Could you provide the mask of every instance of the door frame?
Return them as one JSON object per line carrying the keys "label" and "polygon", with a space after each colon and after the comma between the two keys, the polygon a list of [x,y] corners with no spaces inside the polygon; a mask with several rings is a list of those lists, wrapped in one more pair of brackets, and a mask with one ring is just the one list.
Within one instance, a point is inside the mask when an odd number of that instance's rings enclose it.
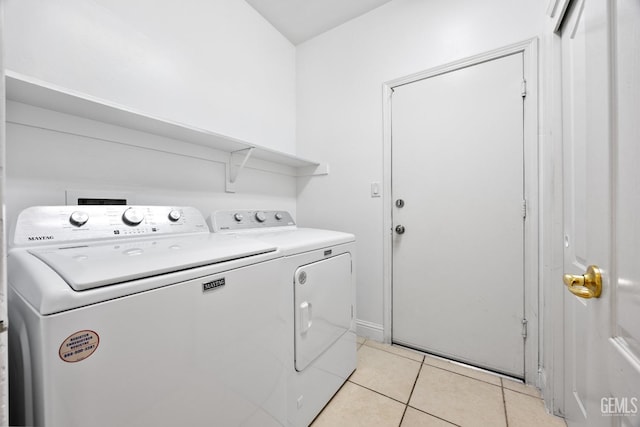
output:
{"label": "door frame", "polygon": [[514,54],[522,53],[524,62],[523,72],[526,83],[526,95],[524,103],[524,196],[527,201],[526,218],[524,225],[524,296],[525,300],[524,313],[527,320],[527,338],[525,342],[525,381],[540,387],[539,372],[539,295],[540,291],[539,284],[539,204],[538,181],[539,177],[538,116],[538,41],[536,37],[524,41],[413,74],[384,82],[382,86],[383,106],[383,329],[383,341],[390,344],[392,337],[392,280],[393,256],[392,243],[393,239],[392,218],[393,207],[391,174],[392,140],[391,126],[392,98],[393,88],[460,69]]}

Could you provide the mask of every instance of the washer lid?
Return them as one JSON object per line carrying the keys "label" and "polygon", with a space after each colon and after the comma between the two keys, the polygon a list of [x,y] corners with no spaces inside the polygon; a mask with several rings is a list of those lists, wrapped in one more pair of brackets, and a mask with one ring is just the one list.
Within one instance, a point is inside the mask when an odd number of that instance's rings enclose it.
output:
{"label": "washer lid", "polygon": [[198,234],[200,235],[120,241],[78,246],[30,249],[28,252],[38,258],[59,274],[74,290],[81,291],[202,266],[209,265],[276,251],[275,246],[260,241],[229,235]]}

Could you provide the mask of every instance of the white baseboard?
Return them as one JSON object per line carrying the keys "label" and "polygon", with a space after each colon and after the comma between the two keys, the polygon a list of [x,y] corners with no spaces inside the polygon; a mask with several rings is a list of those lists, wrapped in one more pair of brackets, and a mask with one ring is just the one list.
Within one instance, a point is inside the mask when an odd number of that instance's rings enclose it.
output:
{"label": "white baseboard", "polygon": [[374,340],[379,342],[383,342],[383,325],[377,324],[370,322],[356,319],[356,332],[358,336]]}
{"label": "white baseboard", "polygon": [[531,385],[534,385],[541,390],[544,391],[547,386],[547,382],[546,371],[544,367],[540,367],[538,371],[537,383]]}

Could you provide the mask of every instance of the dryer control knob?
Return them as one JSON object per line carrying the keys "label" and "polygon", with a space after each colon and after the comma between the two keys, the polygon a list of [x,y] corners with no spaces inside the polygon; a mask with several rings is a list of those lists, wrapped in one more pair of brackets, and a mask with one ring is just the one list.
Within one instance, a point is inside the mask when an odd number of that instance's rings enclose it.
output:
{"label": "dryer control knob", "polygon": [[234,218],[237,222],[241,222],[244,218],[244,216],[243,215],[239,213],[235,213],[233,217],[234,217]]}
{"label": "dryer control knob", "polygon": [[255,219],[259,222],[261,223],[265,221],[266,220],[266,216],[264,212],[256,212],[255,215]]}
{"label": "dryer control knob", "polygon": [[144,214],[140,212],[134,208],[128,208],[123,212],[122,218],[125,224],[132,226],[138,225],[142,222],[144,218]]}
{"label": "dryer control knob", "polygon": [[275,219],[279,221],[283,219],[283,214],[281,212],[277,212],[276,214],[275,212]]}
{"label": "dryer control knob", "polygon": [[171,210],[168,215],[169,220],[173,222],[177,222],[181,217],[181,212],[178,210],[174,210]]}
{"label": "dryer control knob", "polygon": [[85,212],[79,211],[75,211],[70,215],[69,220],[69,222],[73,225],[79,227],[80,227],[85,224],[88,220],[89,219],[89,215]]}

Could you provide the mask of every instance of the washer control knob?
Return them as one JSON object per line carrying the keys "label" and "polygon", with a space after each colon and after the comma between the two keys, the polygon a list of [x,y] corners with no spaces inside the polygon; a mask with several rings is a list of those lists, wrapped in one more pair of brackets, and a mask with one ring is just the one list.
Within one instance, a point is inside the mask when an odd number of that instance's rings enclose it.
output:
{"label": "washer control knob", "polygon": [[140,224],[144,218],[144,214],[140,212],[134,208],[129,208],[124,211],[122,216],[123,222],[128,225],[133,226]]}
{"label": "washer control knob", "polygon": [[240,213],[235,213],[233,217],[234,217],[234,218],[237,222],[241,222],[244,218],[244,216]]}
{"label": "washer control knob", "polygon": [[262,223],[262,222],[266,221],[266,216],[264,212],[263,212],[260,211],[255,213],[255,218],[258,222]]}
{"label": "washer control knob", "polygon": [[275,219],[279,221],[283,219],[283,214],[280,212],[276,212],[275,215]]}
{"label": "washer control knob", "polygon": [[88,221],[89,217],[89,215],[85,212],[79,211],[75,211],[70,215],[69,220],[69,222],[73,225],[77,227],[81,227],[83,225]]}
{"label": "washer control knob", "polygon": [[173,210],[170,211],[168,215],[169,220],[173,222],[177,222],[181,217],[181,212],[178,210],[173,209]]}

